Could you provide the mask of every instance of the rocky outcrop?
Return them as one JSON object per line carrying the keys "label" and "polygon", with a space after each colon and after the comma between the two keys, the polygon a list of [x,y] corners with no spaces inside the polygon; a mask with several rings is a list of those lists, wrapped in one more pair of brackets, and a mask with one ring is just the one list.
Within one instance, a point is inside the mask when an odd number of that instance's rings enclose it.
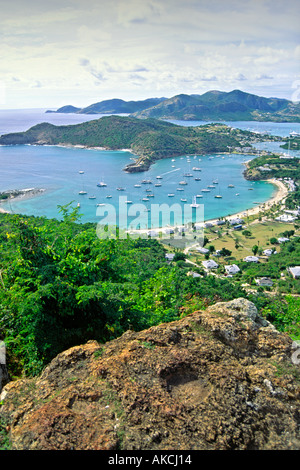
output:
{"label": "rocky outcrop", "polygon": [[4,387],[1,396],[0,418],[6,422],[12,449],[21,450],[89,449],[106,450],[227,450],[231,449],[248,450],[300,449],[299,424],[299,367],[292,362],[292,341],[259,316],[254,305],[245,299],[237,299],[227,303],[219,303],[203,311],[197,311],[178,321],[159,325],[140,332],[128,331],[119,338],[102,345],[94,341],[70,349],[58,355],[45,369],[40,377],[11,382]]}

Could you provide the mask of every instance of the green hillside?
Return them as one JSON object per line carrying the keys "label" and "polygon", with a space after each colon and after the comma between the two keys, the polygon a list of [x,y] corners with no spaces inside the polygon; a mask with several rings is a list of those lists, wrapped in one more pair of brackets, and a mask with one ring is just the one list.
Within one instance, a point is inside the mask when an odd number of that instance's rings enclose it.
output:
{"label": "green hillside", "polygon": [[234,90],[230,93],[215,91],[211,91],[201,95],[190,95],[180,94],[164,101],[157,105],[134,114],[135,117],[144,118],[172,119],[185,120],[204,120],[239,121],[246,120],[263,121],[286,122],[300,122],[300,103],[296,104],[286,99],[271,98],[267,98],[243,92],[239,90]]}
{"label": "green hillside", "polygon": [[107,116],[99,119],[75,125],[57,126],[47,123],[41,123],[24,132],[13,133],[0,136],[0,145],[20,145],[24,144],[51,145],[79,145],[89,147],[99,147],[112,150],[127,148],[131,150],[137,157],[137,161],[124,169],[131,172],[142,171],[148,168],[154,160],[187,154],[199,154],[228,151],[228,147],[237,148],[248,146],[260,138],[258,134],[231,128],[220,124],[213,124],[196,127],[179,126],[168,122],[151,119],[138,119],[133,117]]}

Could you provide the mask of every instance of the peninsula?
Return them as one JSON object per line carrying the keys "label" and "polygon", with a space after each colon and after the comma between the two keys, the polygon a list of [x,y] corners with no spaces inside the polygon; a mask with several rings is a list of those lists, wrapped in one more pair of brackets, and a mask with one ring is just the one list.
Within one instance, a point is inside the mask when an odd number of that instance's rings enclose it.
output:
{"label": "peninsula", "polygon": [[136,156],[136,161],[127,165],[124,170],[128,172],[140,172],[148,170],[152,163],[160,159],[178,156],[186,154],[206,154],[218,152],[227,152],[235,149],[239,151],[250,149],[253,143],[264,140],[281,140],[281,137],[268,136],[232,128],[224,124],[216,123],[193,127],[180,126],[168,122],[155,119],[140,119],[132,117],[116,116],[106,116],[99,119],[74,125],[57,126],[47,123],[43,123],[36,125],[25,132],[12,133],[0,136],[0,145],[49,145],[82,146],[90,148],[99,148],[111,150],[127,149]]}

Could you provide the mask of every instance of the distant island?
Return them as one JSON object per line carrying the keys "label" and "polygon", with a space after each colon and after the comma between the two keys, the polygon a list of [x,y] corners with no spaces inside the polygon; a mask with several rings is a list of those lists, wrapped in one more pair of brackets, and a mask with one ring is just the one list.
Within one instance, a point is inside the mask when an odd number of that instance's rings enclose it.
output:
{"label": "distant island", "polygon": [[237,90],[229,92],[225,92],[214,90],[205,93],[201,95],[195,94],[190,95],[184,94],[180,94],[170,98],[152,98],[141,101],[126,101],[119,99],[114,99],[102,101],[83,108],[78,108],[71,105],[64,106],[54,111],[49,110],[45,112],[89,114],[129,114],[134,117],[141,118],[147,118],[183,120],[187,121],[191,120],[214,121],[261,121],[284,122],[300,122],[300,104],[285,99],[261,97],[256,95]]}
{"label": "distant island", "polygon": [[125,101],[121,99],[114,99],[106,100],[92,104],[92,105],[83,108],[79,108],[71,105],[67,105],[60,108],[55,111],[51,110],[47,110],[46,113],[66,113],[89,114],[130,114],[134,113],[139,112],[157,105],[168,98],[151,98],[146,100],[136,101]]}
{"label": "distant island", "polygon": [[106,116],[99,119],[74,125],[57,126],[47,123],[42,123],[34,126],[25,132],[12,133],[0,136],[0,145],[50,145],[79,146],[112,150],[127,149],[136,156],[136,161],[127,165],[124,170],[128,172],[137,172],[146,171],[154,161],[165,158],[191,154],[207,154],[216,152],[243,151],[251,149],[251,144],[258,141],[267,140],[281,140],[281,137],[268,136],[232,128],[224,124],[217,123],[193,127],[180,126],[164,121],[153,119],[138,119],[133,117],[115,116]]}

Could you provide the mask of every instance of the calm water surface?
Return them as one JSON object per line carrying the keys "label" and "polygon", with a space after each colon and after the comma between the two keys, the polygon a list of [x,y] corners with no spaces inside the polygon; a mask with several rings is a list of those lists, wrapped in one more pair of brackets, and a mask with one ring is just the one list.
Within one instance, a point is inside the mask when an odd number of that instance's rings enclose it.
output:
{"label": "calm water surface", "polygon": [[[251,182],[244,179],[243,174],[245,161],[252,157],[241,155],[227,155],[217,154],[193,157],[184,155],[174,159],[170,158],[157,162],[145,173],[127,174],[122,170],[134,157],[127,151],[108,151],[68,148],[53,146],[0,146],[0,166],[1,170],[0,191],[11,189],[42,188],[47,190],[37,197],[13,201],[0,206],[12,212],[59,218],[58,206],[74,201],[74,205],[80,203],[81,221],[99,222],[99,210],[114,206],[118,221],[122,211],[133,210],[135,204],[140,204],[149,209],[151,204],[179,204],[183,209],[185,205],[189,206],[197,195],[197,203],[204,205],[204,220],[220,217],[251,208],[257,203],[261,203],[273,196],[275,189],[273,185],[265,182]],[[26,130],[34,124],[47,121],[57,125],[66,124],[73,124],[101,117],[102,115],[50,114],[40,110],[0,111],[0,134]],[[292,131],[300,132],[300,124],[288,124],[248,122],[225,123],[243,129],[283,136],[287,136]],[[261,143],[256,147],[260,149],[281,150],[278,143]],[[201,125],[205,122],[191,122],[171,121],[181,125]],[[130,203],[119,206],[119,197],[127,198]],[[146,226],[158,227],[161,221],[155,219]],[[97,187],[98,182],[104,182],[107,186]],[[148,180],[152,183],[145,184],[141,181]],[[86,191],[85,195],[80,195],[79,191]],[[218,194],[223,198],[214,198]],[[194,176],[185,177],[186,173]],[[182,180],[188,184],[181,185]]]}

